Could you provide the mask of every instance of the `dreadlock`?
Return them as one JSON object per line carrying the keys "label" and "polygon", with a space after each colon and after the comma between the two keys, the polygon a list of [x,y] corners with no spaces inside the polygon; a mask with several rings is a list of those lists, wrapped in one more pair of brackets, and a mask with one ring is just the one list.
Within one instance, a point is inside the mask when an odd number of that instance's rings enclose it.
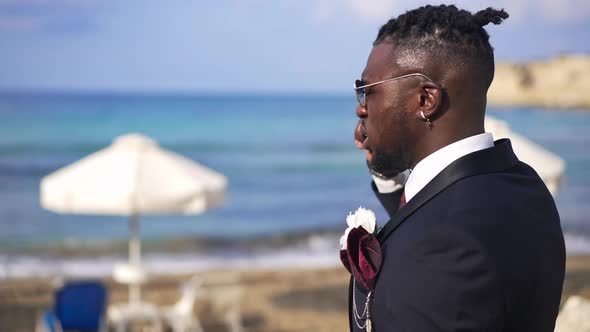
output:
{"label": "dreadlock", "polygon": [[374,44],[375,45],[385,42],[394,42],[397,49],[410,49],[424,51],[430,56],[439,58],[447,63],[456,63],[464,65],[476,66],[479,72],[485,75],[489,85],[493,79],[494,69],[494,60],[493,49],[489,42],[489,36],[483,27],[490,23],[499,24],[509,16],[507,12],[490,8],[482,10],[474,14],[465,10],[460,10],[454,5],[444,5],[434,6],[428,5],[407,12],[390,20],[384,25],[380,29]]}

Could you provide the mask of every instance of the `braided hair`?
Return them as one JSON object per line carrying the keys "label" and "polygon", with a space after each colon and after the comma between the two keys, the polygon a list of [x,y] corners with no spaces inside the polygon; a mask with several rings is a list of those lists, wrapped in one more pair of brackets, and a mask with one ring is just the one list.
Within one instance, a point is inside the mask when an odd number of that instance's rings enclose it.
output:
{"label": "braided hair", "polygon": [[453,5],[442,5],[436,6],[428,5],[407,12],[396,18],[392,18],[384,25],[380,29],[374,44],[375,45],[385,42],[393,42],[398,49],[422,50],[432,57],[440,58],[444,63],[477,66],[478,72],[484,74],[489,87],[493,78],[494,68],[494,60],[493,49],[489,42],[489,35],[483,27],[490,23],[499,24],[509,16],[507,12],[490,8],[485,9],[473,14],[468,11],[459,9]]}

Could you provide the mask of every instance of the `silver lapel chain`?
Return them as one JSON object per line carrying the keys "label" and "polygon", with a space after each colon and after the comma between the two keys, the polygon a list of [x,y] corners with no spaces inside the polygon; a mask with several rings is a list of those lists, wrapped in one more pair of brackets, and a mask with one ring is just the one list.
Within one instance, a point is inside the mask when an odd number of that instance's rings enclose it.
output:
{"label": "silver lapel chain", "polygon": [[[370,318],[369,309],[369,302],[372,294],[372,290],[367,294],[367,298],[364,306],[362,314],[359,314],[358,311],[356,301],[356,281],[353,277],[353,309],[354,319],[355,323],[359,329],[364,330],[367,326],[368,322]],[[359,323],[359,320],[364,320],[363,324]]]}

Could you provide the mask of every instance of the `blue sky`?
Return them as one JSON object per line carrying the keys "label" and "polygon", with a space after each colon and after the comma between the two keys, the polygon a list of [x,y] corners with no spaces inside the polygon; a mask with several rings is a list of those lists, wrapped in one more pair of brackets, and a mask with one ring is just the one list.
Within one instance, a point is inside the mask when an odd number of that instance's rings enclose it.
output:
{"label": "blue sky", "polygon": [[[427,3],[422,1],[346,0],[230,0],[204,1],[175,0],[0,0],[0,90],[30,89],[150,92],[269,92],[340,93],[349,91],[353,81],[362,70],[379,26],[390,17]],[[498,60],[524,61],[568,53],[590,53],[590,0],[500,0],[496,1],[462,0],[454,3],[471,11],[491,6],[506,9],[512,16],[500,26],[488,27]]]}

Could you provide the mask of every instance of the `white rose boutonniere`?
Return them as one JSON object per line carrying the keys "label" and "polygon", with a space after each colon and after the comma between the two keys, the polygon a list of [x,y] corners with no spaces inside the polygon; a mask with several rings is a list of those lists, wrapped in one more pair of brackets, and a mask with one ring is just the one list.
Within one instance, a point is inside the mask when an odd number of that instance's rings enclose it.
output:
{"label": "white rose boutonniere", "polygon": [[376,285],[376,279],[381,267],[383,261],[382,256],[381,246],[376,236],[376,218],[374,213],[370,210],[361,207],[353,214],[349,214],[346,219],[348,227],[340,240],[341,249],[340,252],[340,258],[344,266],[353,275],[353,287],[356,287],[356,281],[360,282],[365,289],[369,291],[366,300],[364,310],[364,314],[358,314],[356,310],[357,307],[355,298],[353,296],[354,315],[355,323],[359,329],[366,329],[367,332],[371,332],[372,328],[370,309],[370,303],[371,297]]}
{"label": "white rose boutonniere", "polygon": [[374,234],[376,227],[376,218],[374,212],[368,209],[361,207],[360,206],[354,214],[350,213],[346,218],[346,220],[348,227],[345,231],[344,235],[340,239],[340,244],[341,250],[347,250],[347,241],[349,233],[352,229],[362,226],[369,234]]}

